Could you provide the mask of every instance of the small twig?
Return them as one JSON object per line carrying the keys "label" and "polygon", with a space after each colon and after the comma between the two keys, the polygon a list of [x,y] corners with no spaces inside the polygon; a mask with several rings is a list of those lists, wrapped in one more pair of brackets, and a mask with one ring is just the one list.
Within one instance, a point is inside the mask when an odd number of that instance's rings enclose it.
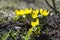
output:
{"label": "small twig", "polygon": [[27,18],[24,18],[28,24],[29,24],[29,22]]}
{"label": "small twig", "polygon": [[57,11],[56,7],[55,0],[52,0],[53,5],[55,13],[56,14],[57,14],[56,9]]}
{"label": "small twig", "polygon": [[45,0],[46,4],[52,9],[58,13],[60,13],[59,11],[58,11],[53,7],[49,4],[47,0]]}

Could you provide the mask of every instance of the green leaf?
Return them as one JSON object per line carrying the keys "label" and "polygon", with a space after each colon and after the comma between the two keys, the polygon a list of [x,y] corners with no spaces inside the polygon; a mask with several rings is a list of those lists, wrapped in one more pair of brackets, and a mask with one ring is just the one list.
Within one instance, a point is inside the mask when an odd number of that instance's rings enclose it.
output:
{"label": "green leaf", "polygon": [[3,37],[2,35],[2,40],[6,40],[9,36],[9,34],[8,33],[4,33]]}
{"label": "green leaf", "polygon": [[28,33],[25,37],[25,40],[29,40],[29,38]]}
{"label": "green leaf", "polygon": [[5,32],[2,37],[2,40],[6,40],[8,38],[11,31],[11,29],[9,32]]}

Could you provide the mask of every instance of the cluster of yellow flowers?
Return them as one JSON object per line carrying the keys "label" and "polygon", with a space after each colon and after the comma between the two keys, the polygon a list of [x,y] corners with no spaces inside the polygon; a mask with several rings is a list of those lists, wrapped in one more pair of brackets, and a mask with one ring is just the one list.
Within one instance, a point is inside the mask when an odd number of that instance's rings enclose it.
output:
{"label": "cluster of yellow flowers", "polygon": [[30,9],[26,8],[26,9],[15,10],[16,17],[17,16],[23,16],[29,14],[31,14],[31,17],[34,19],[36,19],[36,21],[31,21],[32,28],[33,27],[34,27],[38,25],[39,25],[39,19],[37,17],[39,16],[37,15],[48,16],[49,12],[49,11],[41,9],[40,10],[36,9],[34,11],[31,7]]}
{"label": "cluster of yellow flowers", "polygon": [[15,11],[16,16],[22,16],[27,14],[31,14],[32,13],[32,9],[30,8],[31,9],[26,8],[24,11],[24,9],[16,10]]}
{"label": "cluster of yellow flowers", "polygon": [[26,14],[32,14],[32,18],[36,18],[38,15],[39,12],[42,16],[48,16],[49,12],[47,10],[39,9],[41,10],[35,9],[34,11],[31,7],[30,9],[26,8],[26,9],[15,10],[15,14],[18,16],[22,16]]}
{"label": "cluster of yellow flowers", "polygon": [[[27,33],[29,37],[31,35],[34,28],[36,28],[36,26],[39,25],[39,18],[38,20],[39,15],[44,16],[48,16],[49,15],[49,11],[41,9],[40,10],[36,9],[33,10],[32,8],[28,9],[28,8],[25,9],[15,10],[16,18],[22,16],[26,17],[25,16],[29,14],[30,14],[32,19],[35,19],[35,21],[30,21],[30,25],[32,26]],[[39,31],[41,30],[39,29],[38,33],[41,33]],[[38,29],[34,30],[36,31]]]}

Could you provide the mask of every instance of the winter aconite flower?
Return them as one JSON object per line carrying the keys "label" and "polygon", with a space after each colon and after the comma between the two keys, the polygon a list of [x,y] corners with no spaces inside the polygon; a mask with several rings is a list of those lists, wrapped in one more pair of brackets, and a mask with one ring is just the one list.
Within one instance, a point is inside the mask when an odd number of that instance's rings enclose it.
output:
{"label": "winter aconite flower", "polygon": [[39,12],[39,10],[37,9],[35,10],[33,10],[34,15],[35,14],[38,14]]}
{"label": "winter aconite flower", "polygon": [[44,16],[48,16],[49,12],[46,10],[44,10],[42,14]]}
{"label": "winter aconite flower", "polygon": [[40,9],[40,14],[43,16],[48,16],[49,12],[46,10]]}
{"label": "winter aconite flower", "polygon": [[36,14],[32,14],[32,18],[37,18],[39,16]]}
{"label": "winter aconite flower", "polygon": [[37,9],[35,10],[33,10],[32,18],[37,18],[38,16],[39,10]]}
{"label": "winter aconite flower", "polygon": [[21,16],[25,14],[25,11],[22,9],[18,10],[15,10],[16,17],[17,16]]}
{"label": "winter aconite flower", "polygon": [[20,16],[20,14],[19,10],[15,10],[15,12],[16,16]]}
{"label": "winter aconite flower", "polygon": [[34,27],[38,25],[39,25],[39,19],[36,19],[36,21],[31,21],[32,28],[33,27]]}
{"label": "winter aconite flower", "polygon": [[20,15],[24,15],[25,14],[25,10],[21,9],[20,10]]}
{"label": "winter aconite flower", "polygon": [[32,12],[32,8],[28,9],[27,7],[25,10],[26,15],[27,14],[33,13]]}

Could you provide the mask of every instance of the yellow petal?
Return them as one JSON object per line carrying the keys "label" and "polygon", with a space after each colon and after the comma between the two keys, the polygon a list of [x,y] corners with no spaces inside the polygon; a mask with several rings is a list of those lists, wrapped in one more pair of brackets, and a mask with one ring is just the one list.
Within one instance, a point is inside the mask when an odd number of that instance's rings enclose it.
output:
{"label": "yellow petal", "polygon": [[40,13],[43,13],[43,9],[40,9]]}
{"label": "yellow petal", "polygon": [[36,14],[32,14],[32,18],[37,18],[39,16]]}
{"label": "yellow petal", "polygon": [[48,10],[44,10],[42,14],[44,16],[48,16],[49,12],[46,11]]}
{"label": "yellow petal", "polygon": [[21,15],[19,14],[21,13],[17,10],[15,10],[16,17],[17,16]]}
{"label": "yellow petal", "polygon": [[33,20],[31,23],[32,27],[34,27],[38,25],[39,25],[39,19],[36,19],[35,23]]}
{"label": "yellow petal", "polygon": [[20,14],[23,15],[25,14],[25,11],[22,9],[20,9]]}
{"label": "yellow petal", "polygon": [[26,8],[25,11],[26,14],[28,14],[32,13],[32,9],[30,8],[31,9]]}
{"label": "yellow petal", "polygon": [[38,14],[39,12],[39,10],[37,9],[35,10],[33,10],[34,15],[35,14]]}

